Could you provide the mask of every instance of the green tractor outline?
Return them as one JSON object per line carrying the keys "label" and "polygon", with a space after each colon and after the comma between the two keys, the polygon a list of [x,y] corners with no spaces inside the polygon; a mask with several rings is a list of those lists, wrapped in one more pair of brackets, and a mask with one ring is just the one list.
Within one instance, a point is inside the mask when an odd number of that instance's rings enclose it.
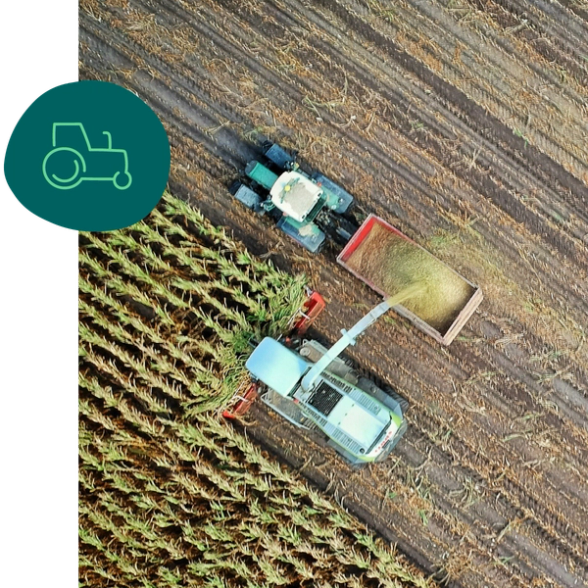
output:
{"label": "green tractor outline", "polygon": [[[83,124],[78,122],[72,123],[53,123],[52,140],[53,149],[45,156],[42,166],[43,174],[47,182],[55,188],[63,190],[76,188],[82,181],[112,181],[114,186],[121,191],[130,187],[132,183],[132,177],[128,170],[128,155],[126,150],[112,148],[112,137],[110,132],[103,130],[103,134],[107,136],[108,142],[108,148],[92,148]],[[102,153],[121,154],[124,162],[123,169],[118,169],[111,175],[87,177],[82,174],[87,173],[88,166],[84,157],[78,150],[67,146],[57,146],[57,128],[62,127],[75,127],[79,127],[85,143],[87,151],[86,156],[92,153],[98,154]],[[66,152],[70,152],[74,170],[70,178],[62,178],[53,173],[49,173],[48,168],[52,155]],[[92,169],[101,166],[93,162]],[[126,177],[127,182],[119,181]],[[92,160],[92,155],[87,159]]]}

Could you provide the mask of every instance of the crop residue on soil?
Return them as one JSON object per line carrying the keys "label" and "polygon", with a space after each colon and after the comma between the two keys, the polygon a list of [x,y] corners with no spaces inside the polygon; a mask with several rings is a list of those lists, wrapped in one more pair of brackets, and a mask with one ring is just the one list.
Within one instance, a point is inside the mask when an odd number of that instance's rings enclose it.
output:
{"label": "crop residue on soil", "polygon": [[[527,25],[521,21],[521,2],[425,2],[388,3],[377,0],[246,2],[218,0],[136,2],[84,0],[80,3],[80,79],[103,79],[125,86],[149,103],[167,127],[173,154],[169,186],[250,247],[290,272],[302,267],[313,276],[312,287],[331,298],[316,327],[319,335],[330,340],[357,319],[357,308],[376,301],[354,276],[333,265],[332,255],[309,255],[284,236],[272,222],[239,206],[226,188],[267,139],[299,151],[302,159],[352,193],[362,208],[398,223],[421,243],[440,226],[463,238],[463,273],[487,291],[487,304],[449,348],[434,344],[414,327],[395,328],[391,316],[378,322],[351,354],[363,368],[386,380],[411,402],[409,430],[388,461],[355,474],[338,458],[258,405],[248,431],[287,464],[291,461],[334,502],[340,501],[428,573],[458,588],[553,586],[572,588],[588,584],[588,444],[586,411],[570,392],[555,389],[559,377],[583,399],[588,389],[588,352],[585,337],[587,289],[588,177],[583,104],[588,100],[585,59],[588,54],[588,24],[578,3],[525,3]],[[128,576],[117,583],[104,577],[88,585],[104,587],[139,582],[129,561]],[[201,563],[209,570],[228,560],[224,551]],[[255,557],[264,557],[277,541],[274,532]],[[356,567],[346,568],[353,576],[340,585],[357,585]],[[111,536],[103,554],[118,555]],[[320,585],[324,575],[301,581],[302,585]],[[147,510],[147,521],[160,522],[159,513]],[[174,460],[182,479],[189,466]],[[188,583],[194,579],[168,577],[168,583]],[[231,588],[245,581],[235,575],[226,584]],[[376,585],[377,562],[366,585]],[[179,539],[176,532],[166,548],[173,549]],[[183,562],[172,559],[176,577]],[[245,501],[255,492],[248,481]]]}
{"label": "crop residue on soil", "polygon": [[379,224],[374,224],[372,230],[351,255],[346,263],[350,268],[368,280],[391,297],[395,298],[410,288],[413,293],[402,302],[404,307],[442,333],[447,331],[474,292],[474,288],[449,268],[426,251],[407,240],[387,230]]}

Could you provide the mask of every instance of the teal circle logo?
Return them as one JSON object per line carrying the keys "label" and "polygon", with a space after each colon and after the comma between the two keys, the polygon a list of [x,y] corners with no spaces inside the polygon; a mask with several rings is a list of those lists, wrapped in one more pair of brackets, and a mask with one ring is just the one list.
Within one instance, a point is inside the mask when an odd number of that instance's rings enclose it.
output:
{"label": "teal circle logo", "polygon": [[168,180],[170,165],[170,150],[168,138],[162,123],[150,107],[129,90],[114,84],[98,81],[81,81],[55,87],[38,98],[27,110],[16,125],[8,145],[4,165],[7,183],[22,205],[36,215],[60,226],[82,231],[108,231],[132,225],[150,213],[162,197]]}

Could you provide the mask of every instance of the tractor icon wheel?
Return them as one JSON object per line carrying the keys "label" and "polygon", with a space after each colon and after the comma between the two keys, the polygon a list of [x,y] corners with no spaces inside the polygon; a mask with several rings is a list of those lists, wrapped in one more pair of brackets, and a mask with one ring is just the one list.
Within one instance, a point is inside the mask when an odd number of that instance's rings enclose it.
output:
{"label": "tractor icon wheel", "polygon": [[67,147],[60,147],[49,152],[44,159],[42,168],[44,176],[49,184],[58,189],[71,189],[79,185],[83,179],[82,175],[86,170],[86,162],[80,153],[74,149]]}
{"label": "tractor icon wheel", "polygon": [[126,171],[122,172],[118,171],[114,176],[112,180],[115,187],[120,190],[125,190],[130,186],[132,182],[132,178],[130,174]]}

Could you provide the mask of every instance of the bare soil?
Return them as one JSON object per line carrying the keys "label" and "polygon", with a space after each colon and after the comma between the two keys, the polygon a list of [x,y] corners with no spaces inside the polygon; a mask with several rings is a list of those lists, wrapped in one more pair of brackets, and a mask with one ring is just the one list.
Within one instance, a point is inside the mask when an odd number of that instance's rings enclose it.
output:
{"label": "bare soil", "polygon": [[110,80],[132,89],[156,111],[166,125],[172,148],[171,190],[201,209],[215,223],[227,226],[255,253],[272,258],[278,267],[306,272],[329,303],[316,328],[331,342],[379,299],[376,294],[335,263],[336,248],[316,257],[300,249],[266,220],[242,208],[225,188],[259,151],[258,144],[266,137],[298,150],[306,168],[319,169],[354,195],[363,208],[386,219],[484,291],[485,300],[449,349],[442,346],[393,314],[374,326],[351,354],[353,359],[393,386],[411,402],[408,433],[388,462],[355,471],[320,444],[257,406],[246,429],[406,553],[418,565],[453,586],[587,586],[588,579],[588,347],[586,340],[588,305],[588,23],[585,4],[574,2],[451,0],[385,2],[377,0],[115,0],[82,0],[80,19],[80,77]]}

